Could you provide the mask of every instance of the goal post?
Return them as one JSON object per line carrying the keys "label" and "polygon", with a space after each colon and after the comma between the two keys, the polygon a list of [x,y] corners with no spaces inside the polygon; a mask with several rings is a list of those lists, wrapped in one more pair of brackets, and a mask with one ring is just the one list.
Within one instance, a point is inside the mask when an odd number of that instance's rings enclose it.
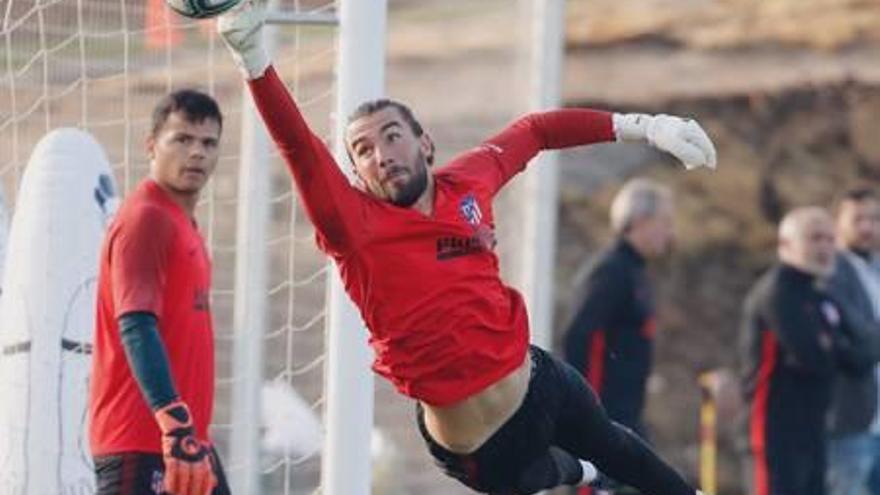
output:
{"label": "goal post", "polygon": [[[263,344],[268,328],[266,317],[269,306],[267,274],[269,267],[268,254],[265,248],[268,240],[268,227],[271,220],[271,150],[272,142],[244,84],[242,90],[241,138],[238,177],[238,196],[233,319],[233,373],[237,380],[233,381],[229,463],[237,468],[229,472],[229,483],[233,493],[260,494],[260,422],[254,419],[262,417],[261,396],[264,362]],[[279,26],[265,26],[262,33],[267,51],[270,55],[275,53]],[[272,13],[278,10],[278,0],[269,0],[267,7]]]}
{"label": "goal post", "polygon": [[[322,486],[326,495],[366,495],[370,493],[371,469],[370,445],[374,408],[374,379],[370,368],[371,352],[367,344],[367,332],[357,312],[345,292],[335,266],[329,287],[327,339],[328,353],[326,379],[327,400],[325,421],[327,430],[322,475]],[[337,62],[337,79],[338,83],[335,116],[335,157],[345,173],[348,161],[344,139],[347,116],[362,102],[383,96],[385,91],[385,37],[387,10],[387,0],[341,0],[340,11],[339,52]]]}
{"label": "goal post", "polygon": [[[265,251],[259,248],[266,243],[264,223],[268,221],[269,172],[265,170],[270,143],[247,96],[244,103],[239,191],[239,228],[236,264],[235,351],[236,382],[234,388],[231,455],[239,468],[231,478],[237,493],[259,493],[259,430],[252,418],[259,417],[263,335],[265,331],[266,290],[265,273],[267,266]],[[346,294],[335,267],[330,267],[327,294],[325,381],[325,424],[326,432],[322,471],[322,491],[327,494],[368,494],[370,490],[370,444],[373,421],[373,378],[370,370],[371,354],[366,341],[367,332],[356,310]],[[338,26],[336,76],[337,83],[334,115],[335,155],[345,173],[348,159],[344,144],[346,117],[363,101],[384,96],[385,32],[387,3],[383,0],[367,3],[354,0],[341,0],[338,5],[338,14],[286,12],[272,9],[264,35],[268,46],[275,45],[279,27],[287,24]],[[269,5],[277,7],[277,0]]]}
{"label": "goal post", "polygon": [[[519,261],[522,265],[522,287],[529,312],[532,342],[546,349],[552,348],[556,243],[557,230],[559,165],[558,152],[546,150],[536,158],[525,174],[524,192],[525,196],[523,216],[524,234],[524,245]],[[561,103],[561,86],[565,28],[564,20],[565,0],[520,0],[529,41],[525,49],[528,110],[532,111],[558,108]]]}

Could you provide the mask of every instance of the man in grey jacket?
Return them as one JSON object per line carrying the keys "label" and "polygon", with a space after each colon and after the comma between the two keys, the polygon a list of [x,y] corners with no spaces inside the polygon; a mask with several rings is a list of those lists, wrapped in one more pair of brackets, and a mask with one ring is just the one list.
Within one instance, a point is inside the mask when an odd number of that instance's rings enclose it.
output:
{"label": "man in grey jacket", "polygon": [[[838,249],[835,270],[828,282],[828,291],[841,308],[850,324],[859,327],[866,340],[864,345],[875,349],[880,347],[880,275],[870,268],[872,251],[880,235],[880,200],[871,189],[861,188],[848,191],[839,202],[836,215],[836,234]],[[880,494],[868,488],[868,482],[872,469],[880,460],[880,423],[877,369],[859,375],[839,374],[836,379],[829,421],[829,463],[828,480],[831,495],[860,495],[865,493]]]}

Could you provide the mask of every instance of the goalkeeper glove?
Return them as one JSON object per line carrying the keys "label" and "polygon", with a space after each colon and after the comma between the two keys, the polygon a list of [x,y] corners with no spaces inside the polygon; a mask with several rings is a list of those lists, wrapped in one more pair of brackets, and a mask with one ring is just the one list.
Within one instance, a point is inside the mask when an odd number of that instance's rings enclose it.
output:
{"label": "goalkeeper glove", "polygon": [[703,129],[696,121],[668,115],[624,114],[614,113],[613,118],[613,124],[616,137],[618,141],[646,141],[653,146],[671,154],[684,164],[685,168],[689,170],[699,167],[715,168],[717,159],[714,145]]}
{"label": "goalkeeper glove", "polygon": [[154,415],[162,433],[162,449],[164,468],[164,490],[173,495],[209,495],[217,482],[212,468],[211,457],[211,450],[208,445],[196,438],[189,410],[184,402],[177,400],[155,411]]}
{"label": "goalkeeper glove", "polygon": [[256,0],[244,0],[241,5],[220,16],[217,23],[218,32],[231,53],[236,64],[249,80],[261,78],[271,62],[262,42],[262,27],[265,23],[266,15],[265,7]]}

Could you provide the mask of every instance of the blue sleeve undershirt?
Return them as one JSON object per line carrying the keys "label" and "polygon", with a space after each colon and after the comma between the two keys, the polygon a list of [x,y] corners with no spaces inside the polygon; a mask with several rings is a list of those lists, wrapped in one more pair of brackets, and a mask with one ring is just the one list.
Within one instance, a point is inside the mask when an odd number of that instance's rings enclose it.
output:
{"label": "blue sleeve undershirt", "polygon": [[178,394],[174,386],[169,365],[168,357],[157,328],[157,319],[154,314],[147,312],[131,312],[121,315],[118,320],[122,343],[132,372],[150,408],[154,411],[178,399]]}

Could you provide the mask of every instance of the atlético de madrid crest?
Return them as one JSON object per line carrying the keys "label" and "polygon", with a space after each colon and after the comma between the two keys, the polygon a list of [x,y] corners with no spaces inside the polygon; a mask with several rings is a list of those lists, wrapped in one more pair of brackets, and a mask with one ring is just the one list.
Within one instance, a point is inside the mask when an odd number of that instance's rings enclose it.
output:
{"label": "atl\u00e9tico de madrid crest", "polygon": [[459,212],[466,222],[473,226],[476,226],[480,224],[482,219],[482,213],[475,197],[473,193],[469,193],[460,200],[459,207]]}

